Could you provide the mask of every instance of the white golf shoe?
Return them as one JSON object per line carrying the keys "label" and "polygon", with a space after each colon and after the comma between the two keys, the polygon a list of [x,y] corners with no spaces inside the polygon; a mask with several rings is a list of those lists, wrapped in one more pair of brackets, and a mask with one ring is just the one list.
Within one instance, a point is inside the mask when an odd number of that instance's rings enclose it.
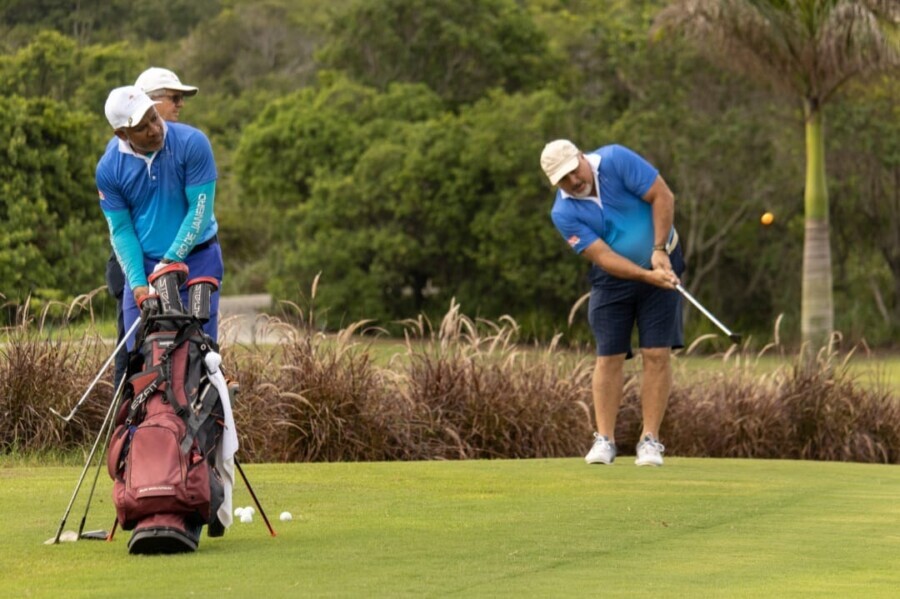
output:
{"label": "white golf shoe", "polygon": [[591,464],[604,464],[609,465],[614,462],[616,455],[616,448],[615,443],[610,442],[608,437],[595,432],[594,437],[595,439],[593,445],[585,458],[586,463]]}
{"label": "white golf shoe", "polygon": [[641,439],[637,446],[636,452],[637,456],[634,464],[640,466],[663,466],[663,459],[662,455],[666,448],[656,439],[652,435],[648,434]]}

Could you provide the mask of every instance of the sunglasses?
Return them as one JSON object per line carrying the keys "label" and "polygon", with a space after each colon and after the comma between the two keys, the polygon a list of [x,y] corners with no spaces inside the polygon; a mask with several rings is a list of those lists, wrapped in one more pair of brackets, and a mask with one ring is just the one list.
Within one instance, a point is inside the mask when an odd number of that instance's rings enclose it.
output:
{"label": "sunglasses", "polygon": [[178,104],[183,102],[185,97],[184,94],[165,94],[161,95],[152,97],[155,99],[167,98],[174,104]]}

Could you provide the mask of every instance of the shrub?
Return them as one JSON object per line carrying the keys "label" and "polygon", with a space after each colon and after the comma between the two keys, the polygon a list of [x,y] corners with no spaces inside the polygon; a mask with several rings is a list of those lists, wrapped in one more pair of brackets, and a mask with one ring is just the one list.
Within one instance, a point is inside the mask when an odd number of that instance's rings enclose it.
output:
{"label": "shrub", "polygon": [[70,450],[93,441],[92,431],[97,430],[112,399],[111,376],[98,381],[70,424],[51,414],[51,408],[66,415],[85,393],[99,371],[108,353],[97,334],[87,332],[79,339],[68,339],[66,335],[50,333],[44,327],[50,306],[46,306],[37,324],[30,313],[27,301],[16,313],[16,325],[7,329],[5,342],[0,347],[0,454],[27,453],[52,450]]}
{"label": "shrub", "polygon": [[[594,356],[580,356],[558,347],[557,338],[545,348],[517,344],[518,326],[511,318],[493,322],[467,318],[455,303],[436,327],[424,317],[403,322],[406,343],[388,359],[377,359],[381,332],[363,320],[331,336],[314,329],[315,319],[292,304],[293,314],[261,321],[264,329],[282,336],[279,344],[222,345],[226,373],[241,383],[234,409],[243,458],[247,461],[327,461],[569,457],[584,455],[592,433],[591,382]],[[756,366],[758,359],[746,345],[723,354],[721,368],[697,375],[678,375],[661,432],[669,456],[804,459],[900,463],[900,401],[883,386],[860,385],[848,368],[850,355],[839,363],[837,354],[823,352],[813,369],[780,356],[787,365],[762,375]],[[67,412],[83,394],[108,356],[108,345],[93,331],[73,340],[53,339],[23,311],[0,349],[0,453],[65,451],[91,444],[112,399],[111,372],[107,371],[69,425],[49,413],[51,408]],[[615,437],[622,453],[633,453],[641,428],[639,369],[626,378],[625,395]]]}
{"label": "shrub", "polygon": [[588,406],[590,377],[588,370],[579,365],[571,377],[564,363],[555,356],[556,342],[545,350],[522,350],[514,344],[519,327],[510,319],[499,324],[483,321],[476,323],[459,313],[459,306],[454,303],[436,332],[424,318],[408,322],[407,336],[422,342],[407,344],[409,358],[397,382],[397,393],[405,396],[415,415],[413,437],[419,458],[532,458],[578,454],[591,429]]}
{"label": "shrub", "polygon": [[[672,396],[661,433],[673,454],[689,456],[771,458],[893,463],[900,463],[900,401],[882,385],[864,386],[853,376],[848,366],[852,352],[838,365],[837,354],[823,350],[815,364],[808,368],[797,356],[792,364],[786,356],[782,357],[787,366],[766,375],[754,374],[753,361],[748,352],[723,362],[723,369],[699,383],[677,386]],[[631,396],[630,403],[636,406],[638,397]]]}

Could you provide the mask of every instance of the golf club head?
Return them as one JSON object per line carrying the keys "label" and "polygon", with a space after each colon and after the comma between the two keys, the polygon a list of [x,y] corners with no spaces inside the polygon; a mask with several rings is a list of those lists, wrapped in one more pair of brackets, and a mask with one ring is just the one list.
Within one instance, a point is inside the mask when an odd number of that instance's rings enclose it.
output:
{"label": "golf club head", "polygon": [[76,542],[78,539],[78,534],[74,531],[70,530],[65,532],[59,531],[55,537],[52,537],[44,542],[44,544],[49,545],[53,545],[68,542]]}
{"label": "golf club head", "polygon": [[736,344],[740,344],[742,340],[742,339],[741,335],[736,333],[732,333],[729,337],[732,342]]}
{"label": "golf club head", "polygon": [[86,531],[80,534],[80,539],[85,540],[100,540],[104,541],[108,539],[109,533],[105,530],[95,530],[91,531]]}
{"label": "golf club head", "polygon": [[70,414],[69,416],[64,416],[53,408],[49,408],[50,411],[55,415],[61,419],[66,422],[70,422],[74,414]]}

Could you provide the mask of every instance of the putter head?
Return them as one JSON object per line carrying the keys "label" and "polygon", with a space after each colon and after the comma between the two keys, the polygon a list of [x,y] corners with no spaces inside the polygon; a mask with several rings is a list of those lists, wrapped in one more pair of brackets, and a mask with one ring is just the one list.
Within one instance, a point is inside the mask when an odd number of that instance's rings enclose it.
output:
{"label": "putter head", "polygon": [[732,342],[736,344],[740,344],[742,340],[742,338],[740,334],[732,333],[729,337]]}

